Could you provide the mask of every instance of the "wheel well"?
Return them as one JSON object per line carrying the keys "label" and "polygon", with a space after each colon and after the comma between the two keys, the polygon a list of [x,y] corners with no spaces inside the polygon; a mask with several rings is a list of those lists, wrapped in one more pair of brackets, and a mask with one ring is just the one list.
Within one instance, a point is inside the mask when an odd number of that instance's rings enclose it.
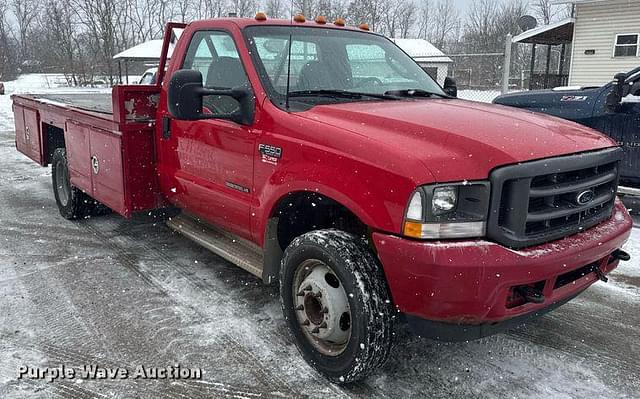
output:
{"label": "wheel well", "polygon": [[51,163],[54,151],[58,148],[65,148],[64,130],[58,127],[49,124],[43,123],[42,126],[43,131],[46,142],[45,152],[46,160],[47,164]]}
{"label": "wheel well", "polygon": [[277,237],[280,248],[284,251],[294,238],[310,231],[331,228],[335,228],[358,235],[363,235],[367,234],[367,228],[359,218],[343,205],[332,199],[317,193],[302,192],[288,195],[279,202],[272,215],[278,218]]}
{"label": "wheel well", "polygon": [[331,228],[336,228],[360,236],[368,235],[369,228],[352,212],[348,208],[336,201],[319,193],[309,192],[296,192],[288,195],[280,200],[272,212],[266,229],[265,252],[265,261],[263,277],[264,282],[270,283],[276,281],[283,252],[295,238],[310,231]]}

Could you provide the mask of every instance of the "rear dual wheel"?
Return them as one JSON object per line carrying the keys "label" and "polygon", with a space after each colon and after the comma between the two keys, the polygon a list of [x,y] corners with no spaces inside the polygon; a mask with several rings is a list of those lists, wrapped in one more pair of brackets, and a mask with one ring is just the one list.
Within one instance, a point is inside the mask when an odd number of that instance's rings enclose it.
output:
{"label": "rear dual wheel", "polygon": [[71,184],[67,157],[65,148],[57,148],[54,152],[52,158],[52,182],[55,199],[61,215],[66,219],[73,220],[96,214],[104,213],[107,209],[81,190]]}
{"label": "rear dual wheel", "polygon": [[298,349],[308,363],[335,383],[347,383],[359,380],[384,364],[389,355],[392,341],[393,311],[385,278],[377,259],[362,239],[339,230],[321,230],[307,233],[295,239],[285,251],[280,277],[280,291],[284,315],[289,327],[295,338]]}

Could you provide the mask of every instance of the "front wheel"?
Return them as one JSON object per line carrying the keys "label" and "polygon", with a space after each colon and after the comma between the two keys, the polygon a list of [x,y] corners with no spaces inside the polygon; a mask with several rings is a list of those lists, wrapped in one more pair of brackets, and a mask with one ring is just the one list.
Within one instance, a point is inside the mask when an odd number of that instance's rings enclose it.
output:
{"label": "front wheel", "polygon": [[285,251],[280,276],[280,292],[284,316],[296,340],[297,347],[307,362],[333,382],[346,383],[359,380],[384,364],[390,354],[393,326],[393,310],[384,274],[375,256],[361,239],[339,230],[320,230],[307,233],[295,239]]}

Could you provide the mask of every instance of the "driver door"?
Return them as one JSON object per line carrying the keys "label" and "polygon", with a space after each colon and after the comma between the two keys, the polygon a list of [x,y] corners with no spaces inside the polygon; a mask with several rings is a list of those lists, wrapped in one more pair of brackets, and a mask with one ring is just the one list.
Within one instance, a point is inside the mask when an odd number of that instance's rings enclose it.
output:
{"label": "driver door", "polygon": [[[253,187],[253,167],[256,138],[251,128],[228,120],[217,119],[194,121],[171,121],[171,138],[177,163],[175,174],[176,189],[170,189],[173,201],[188,212],[244,238],[251,239],[250,218],[250,209]],[[198,70],[202,73],[204,86],[208,88],[231,88],[239,86],[251,87],[232,36],[225,31],[199,31],[194,34],[190,42],[182,68]],[[229,114],[239,109],[238,100],[224,96],[205,96],[203,100],[203,112],[211,114]]]}

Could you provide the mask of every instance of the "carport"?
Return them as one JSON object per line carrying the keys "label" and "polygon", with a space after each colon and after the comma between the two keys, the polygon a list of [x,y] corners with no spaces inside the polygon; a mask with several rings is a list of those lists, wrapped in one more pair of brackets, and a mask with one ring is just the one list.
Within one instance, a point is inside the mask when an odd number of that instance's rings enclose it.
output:
{"label": "carport", "polygon": [[[528,30],[517,36],[512,39],[512,43],[521,43],[532,44],[531,58],[530,65],[529,90],[562,86],[568,85],[568,74],[563,73],[567,59],[567,48],[573,41],[573,34],[575,22],[575,18],[569,18],[552,24],[542,26]],[[545,72],[542,74],[535,74],[536,53],[538,46],[546,46],[547,51]],[[552,48],[555,46],[560,46],[560,55],[558,73],[552,74],[550,70]]]}
{"label": "carport", "polygon": [[[119,83],[125,83],[129,84],[129,75],[128,71],[129,67],[129,63],[133,62],[158,64],[159,62],[162,51],[163,39],[155,39],[137,45],[121,52],[113,56],[113,59],[118,61]],[[183,29],[174,28],[172,34],[172,40],[167,54],[170,59],[174,48],[175,44],[182,33]],[[125,82],[123,82],[123,68],[124,66]]]}

